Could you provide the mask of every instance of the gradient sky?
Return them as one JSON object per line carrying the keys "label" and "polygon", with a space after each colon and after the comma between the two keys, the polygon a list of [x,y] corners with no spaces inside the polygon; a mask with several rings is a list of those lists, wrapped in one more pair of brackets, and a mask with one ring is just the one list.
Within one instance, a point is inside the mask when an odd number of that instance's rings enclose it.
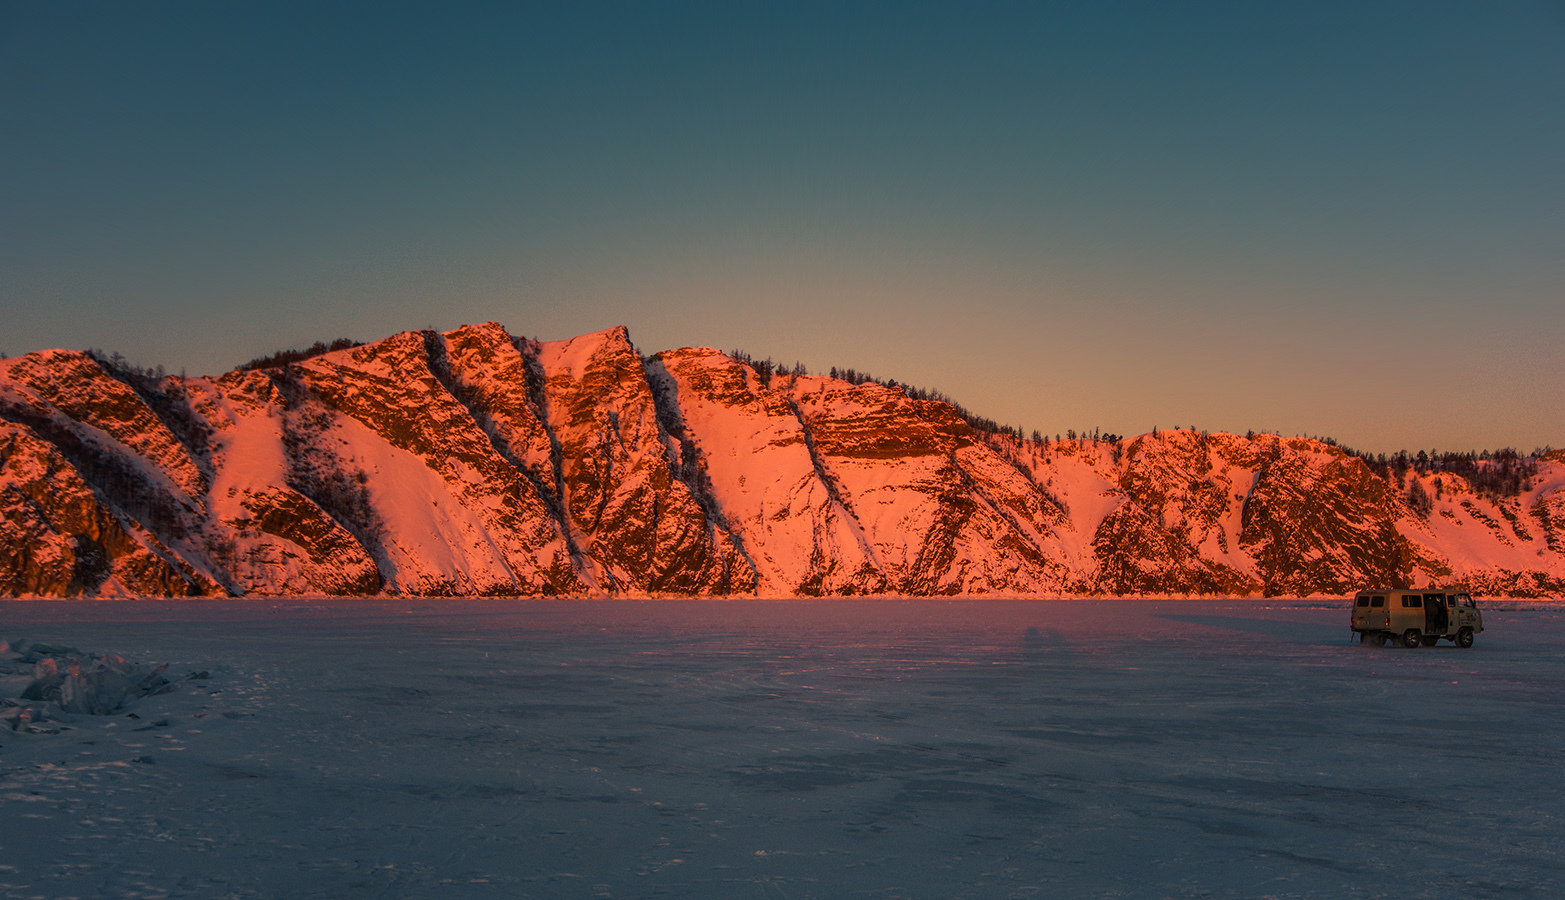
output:
{"label": "gradient sky", "polygon": [[1142,433],[1158,426],[1325,435],[1366,450],[1565,446],[1565,12],[1560,2],[556,4],[0,2],[0,351],[100,347],[145,365],[214,375],[257,355],[341,336],[370,341],[401,330],[498,320],[514,333],[555,340],[624,323],[642,352],[704,344],[824,368],[845,365],[945,392],[980,414],[1029,430]]}

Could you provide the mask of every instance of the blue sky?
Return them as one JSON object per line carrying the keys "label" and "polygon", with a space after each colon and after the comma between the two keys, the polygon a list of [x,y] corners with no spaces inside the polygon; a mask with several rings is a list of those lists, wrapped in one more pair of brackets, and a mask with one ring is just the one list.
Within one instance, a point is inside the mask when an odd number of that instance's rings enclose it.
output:
{"label": "blue sky", "polygon": [[1142,433],[1157,425],[1324,435],[1373,451],[1565,445],[1565,8],[1557,3],[1288,3],[784,4],[0,4],[0,350],[12,355],[49,347],[117,349],[136,362],[213,375],[260,354],[344,335],[367,341],[404,329],[497,320],[516,333],[553,340],[624,323],[643,352],[700,344],[825,367],[850,366],[947,392],[975,411],[1028,430]]}

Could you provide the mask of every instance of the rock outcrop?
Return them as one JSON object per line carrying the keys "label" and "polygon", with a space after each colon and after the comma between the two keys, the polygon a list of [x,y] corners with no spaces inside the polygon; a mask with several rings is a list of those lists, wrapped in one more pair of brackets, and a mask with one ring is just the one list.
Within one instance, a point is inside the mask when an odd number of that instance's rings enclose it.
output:
{"label": "rock outcrop", "polygon": [[81,353],[48,350],[0,363],[0,596],[422,595],[426,596],[1267,595],[1345,594],[1364,584],[1464,584],[1486,594],[1565,596],[1565,453],[1546,454],[1519,495],[1496,496],[1447,471],[1386,477],[1332,445],[1314,440],[1172,431],[1120,441],[1029,441],[975,430],[954,407],[882,385],[759,370],[712,349],[684,349],[641,357],[623,327],[553,343],[529,341],[489,322],[444,333],[411,332],[287,364],[207,378],[158,377]]}

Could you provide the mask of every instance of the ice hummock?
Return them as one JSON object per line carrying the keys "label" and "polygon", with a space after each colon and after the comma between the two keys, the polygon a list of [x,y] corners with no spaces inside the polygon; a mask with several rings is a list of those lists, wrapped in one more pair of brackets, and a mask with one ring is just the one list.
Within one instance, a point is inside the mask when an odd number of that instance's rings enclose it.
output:
{"label": "ice hummock", "polygon": [[[171,691],[176,681],[166,677],[167,664],[151,665],[133,662],[113,653],[85,653],[73,647],[44,644],[21,638],[0,643],[0,719],[13,731],[57,733],[59,714],[106,716],[121,711],[137,699]],[[190,678],[203,675],[195,672]]]}

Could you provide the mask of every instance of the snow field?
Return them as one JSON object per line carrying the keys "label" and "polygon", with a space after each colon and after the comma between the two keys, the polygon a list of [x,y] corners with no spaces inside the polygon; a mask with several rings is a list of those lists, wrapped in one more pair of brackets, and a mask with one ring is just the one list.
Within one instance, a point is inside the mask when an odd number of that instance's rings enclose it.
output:
{"label": "snow field", "polygon": [[1565,890],[1559,761],[1565,740],[1565,610],[1549,604],[1491,604],[1476,648],[1374,649],[1348,643],[1347,607],[1339,601],[314,601],[5,603],[2,634],[211,674],[110,716],[62,716],[69,729],[53,735],[0,732],[0,897],[769,898],[1217,897],[1555,897]]}

